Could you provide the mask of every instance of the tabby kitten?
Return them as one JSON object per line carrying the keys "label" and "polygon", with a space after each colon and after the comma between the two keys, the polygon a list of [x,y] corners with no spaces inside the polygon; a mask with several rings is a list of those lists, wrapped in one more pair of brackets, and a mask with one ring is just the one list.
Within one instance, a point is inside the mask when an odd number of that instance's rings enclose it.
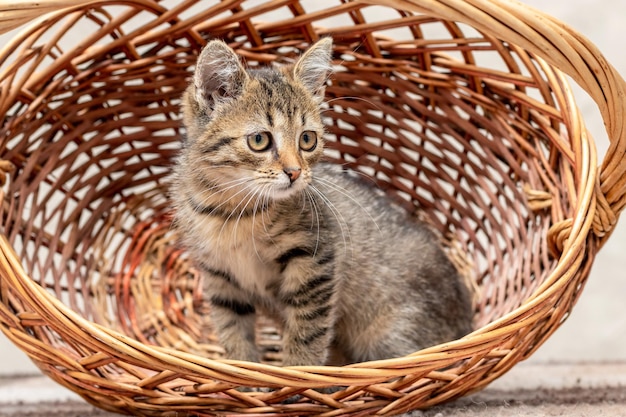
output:
{"label": "tabby kitten", "polygon": [[259,354],[255,345],[255,313],[260,310],[276,318],[283,327],[283,365],[306,365],[341,364],[403,356],[428,346],[458,338],[470,332],[472,315],[469,293],[429,227],[410,217],[362,178],[337,166],[319,163],[325,143],[320,108],[331,67],[332,40],[326,37],[314,45],[293,65],[275,69],[245,70],[234,51],[221,41],[211,41],[200,54],[195,73],[182,101],[187,137],[175,169],[173,195],[176,211],[175,223],[193,260],[203,275],[211,307],[212,321],[228,358],[259,362]]}

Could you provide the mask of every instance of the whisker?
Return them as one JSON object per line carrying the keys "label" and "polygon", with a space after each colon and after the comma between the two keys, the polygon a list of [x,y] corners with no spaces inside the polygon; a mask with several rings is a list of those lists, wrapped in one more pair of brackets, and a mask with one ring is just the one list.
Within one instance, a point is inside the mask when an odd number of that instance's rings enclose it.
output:
{"label": "whisker", "polygon": [[318,177],[317,180],[320,184],[332,189],[338,192],[351,200],[358,205],[358,206],[369,218],[374,224],[377,228],[380,234],[382,235],[382,231],[380,227],[374,218],[356,198],[354,198],[348,190],[324,178]]}
{"label": "whisker", "polygon": [[218,190],[214,195],[218,193],[222,195],[235,188],[245,183],[255,181],[250,178],[245,178],[243,179],[238,179],[218,184],[212,187],[204,189],[200,191],[211,191]]}
{"label": "whisker", "polygon": [[366,180],[369,184],[375,188],[379,188],[377,183],[376,181],[372,176],[365,173],[355,168],[352,168],[350,163],[346,162],[342,163],[338,163],[336,164],[342,167],[342,169],[347,170],[352,174],[356,175]]}
{"label": "whisker", "polygon": [[226,220],[230,220],[233,215],[239,211],[239,215],[237,216],[237,220],[241,219],[250,201],[254,196],[257,191],[256,187],[251,186],[247,186],[246,189],[248,191],[240,200],[231,212],[229,216]]}
{"label": "whisker", "polygon": [[[330,99],[325,102],[325,104],[329,105],[334,102],[336,101],[343,100],[359,100],[365,102],[369,104],[373,107],[379,110],[383,110],[383,107],[371,100],[368,100],[362,97],[354,96],[344,96],[340,97],[337,97]],[[323,112],[331,110],[331,108],[327,108],[329,109],[322,109],[321,112]]]}
{"label": "whisker", "polygon": [[245,179],[223,190],[219,193],[215,193],[202,199],[197,202],[203,205],[208,205],[210,201],[217,199],[219,201],[223,199],[218,197],[217,198],[216,194],[223,194],[242,185],[245,185],[242,189],[238,191],[228,198],[222,201],[209,212],[209,215],[213,215],[219,209],[230,202],[234,199],[236,199],[238,195],[244,192],[249,188],[249,184],[254,181],[251,179]]}
{"label": "whisker", "polygon": [[[248,193],[246,197],[250,195],[247,199],[245,204],[242,209],[237,219],[233,229],[233,234],[237,237],[236,231],[242,218],[244,213],[247,209],[250,203],[254,200],[258,203],[258,194],[260,193],[260,189],[255,187],[251,191],[251,193]],[[252,219],[251,232],[251,237],[253,245],[254,250],[259,260],[263,260],[261,256],[256,245],[256,240],[254,234],[255,226],[254,222],[255,218],[257,205],[253,207]]]}
{"label": "whisker", "polygon": [[331,200],[326,197],[322,191],[318,189],[315,185],[312,184],[308,187],[317,194],[320,198],[329,208],[336,219],[338,223],[341,232],[344,248],[344,252],[347,252],[348,244],[347,246],[346,235],[347,235],[351,250],[353,250],[352,240],[349,228],[347,223],[341,212],[338,210]]}
{"label": "whisker", "polygon": [[[317,224],[317,228],[316,243],[313,256],[315,256],[319,247],[320,243],[320,217],[319,210],[315,201],[314,197],[309,190],[305,190],[303,194],[309,201],[312,208],[311,219],[311,231],[315,220]],[[303,196],[303,205],[306,203]]]}
{"label": "whisker", "polygon": [[[267,217],[267,221],[271,223],[271,218],[269,212],[262,211],[261,214],[261,219],[264,231],[265,231],[266,235],[271,238],[269,231],[265,222],[266,217]],[[270,185],[266,185],[262,190],[263,204],[268,207],[271,203],[271,201],[270,196],[268,191],[269,191],[271,187]]]}
{"label": "whisker", "polygon": [[[245,184],[247,185],[241,190],[235,194],[235,196],[245,191],[248,191],[239,202],[233,209],[229,215],[224,221],[218,235],[218,239],[216,240],[220,241],[224,229],[241,204],[248,196],[249,194],[254,192],[254,190],[249,184]],[[243,213],[243,210],[240,212]],[[234,196],[230,198],[232,199]]]}

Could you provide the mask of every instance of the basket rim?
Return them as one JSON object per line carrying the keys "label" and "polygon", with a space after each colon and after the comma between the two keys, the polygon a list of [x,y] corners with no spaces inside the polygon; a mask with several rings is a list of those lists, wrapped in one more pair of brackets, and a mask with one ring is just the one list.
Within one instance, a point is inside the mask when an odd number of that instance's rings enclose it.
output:
{"label": "basket rim", "polygon": [[[0,270],[13,288],[30,295],[26,299],[28,306],[42,317],[53,315],[57,320],[52,327],[56,331],[73,339],[82,334],[105,352],[116,359],[125,360],[131,358],[139,364],[145,363],[148,359],[161,365],[163,371],[181,372],[184,368],[186,374],[213,378],[228,383],[250,386],[290,386],[304,388],[322,388],[330,386],[375,384],[406,375],[408,369],[413,372],[423,363],[422,372],[434,372],[454,363],[459,358],[450,358],[450,353],[461,347],[468,357],[492,350],[488,343],[493,338],[497,339],[505,332],[512,332],[529,326],[531,320],[522,314],[530,310],[544,309],[548,314],[550,306],[540,306],[557,290],[553,286],[541,293],[536,292],[537,297],[531,296],[523,305],[506,315],[482,327],[459,339],[426,348],[404,357],[357,363],[341,366],[318,365],[314,366],[283,366],[227,359],[212,359],[166,347],[146,344],[100,324],[90,321],[64,304],[29,277],[22,266],[6,237],[2,234],[0,238]],[[241,384],[241,374],[254,381]],[[3,332],[12,340],[12,335],[0,326]],[[474,346],[470,350],[467,345]]]}
{"label": "basket rim", "polygon": [[[493,334],[497,334],[499,329],[524,316],[528,311],[540,308],[541,304],[558,290],[558,283],[567,279],[561,275],[566,269],[583,262],[586,235],[584,231],[589,229],[593,221],[593,216],[586,216],[592,209],[593,196],[597,190],[595,180],[597,176],[595,148],[586,140],[588,136],[581,134],[578,146],[587,158],[577,162],[582,171],[581,180],[587,178],[580,190],[579,206],[575,211],[578,215],[566,227],[568,232],[563,234],[562,258],[546,280],[523,304],[509,313],[457,340],[421,350],[404,358],[394,358],[360,364],[347,365],[348,368],[368,368],[382,370],[387,366],[394,367],[415,362],[416,358],[423,356],[429,358],[438,357],[437,352],[452,350],[463,340],[478,343],[487,339]],[[17,270],[17,276],[28,291],[46,299],[48,306],[79,323],[81,328],[95,330],[101,326],[90,322],[71,310],[42,288],[35,285],[23,270]],[[426,1],[428,7],[419,5],[417,0],[390,1],[384,0],[357,0],[367,3],[389,5],[399,4],[404,8],[418,12],[431,14],[446,20],[451,20],[448,14],[457,15],[444,7],[459,6],[461,2],[454,0],[443,0],[435,4]],[[81,0],[74,2],[70,1],[46,0],[47,7],[57,7],[61,3],[68,3],[72,6],[38,18],[35,24],[56,19],[69,11],[81,9],[87,3],[107,4],[120,3],[115,0],[99,0],[92,2]],[[2,235],[2,254],[17,261],[17,256],[11,251],[6,237]],[[248,363],[224,359],[212,360],[197,356],[196,360],[200,359],[207,360],[207,364],[225,363],[230,365]],[[571,110],[578,113],[573,96],[567,96]],[[159,351],[168,352],[167,348],[149,346],[148,349],[154,353]],[[258,365],[265,369],[286,369],[272,365]],[[557,74],[563,87],[568,84],[562,75]],[[144,0],[125,0],[125,2],[146,4]],[[458,16],[458,21],[469,21],[469,17]],[[295,369],[316,369],[321,367],[296,367]],[[33,304],[33,308],[46,310],[41,305]],[[480,26],[485,26],[480,22],[473,22]],[[15,38],[20,41],[24,34]],[[572,119],[578,120],[579,116]]]}

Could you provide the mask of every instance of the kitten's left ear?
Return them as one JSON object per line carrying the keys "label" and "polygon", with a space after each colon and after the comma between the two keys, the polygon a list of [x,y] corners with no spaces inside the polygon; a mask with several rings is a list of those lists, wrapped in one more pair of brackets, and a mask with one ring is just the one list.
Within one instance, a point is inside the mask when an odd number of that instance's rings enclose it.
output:
{"label": "kitten's left ear", "polygon": [[331,60],[333,43],[332,38],[327,37],[322,39],[309,48],[296,63],[294,69],[294,75],[313,95],[321,104],[324,98],[324,90],[328,76],[332,70]]}
{"label": "kitten's left ear", "polygon": [[194,76],[194,81],[196,99],[200,107],[208,111],[214,110],[216,106],[223,102],[233,99],[240,95],[243,89],[247,76],[246,72],[237,55],[227,44],[219,40],[213,40],[204,47],[198,59]]}

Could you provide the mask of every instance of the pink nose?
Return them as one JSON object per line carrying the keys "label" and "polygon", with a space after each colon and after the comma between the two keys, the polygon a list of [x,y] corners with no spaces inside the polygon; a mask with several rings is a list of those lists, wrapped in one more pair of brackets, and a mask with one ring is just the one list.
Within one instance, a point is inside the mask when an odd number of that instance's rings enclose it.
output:
{"label": "pink nose", "polygon": [[301,168],[299,167],[290,167],[282,169],[289,178],[291,183],[293,183],[299,177],[301,172]]}

